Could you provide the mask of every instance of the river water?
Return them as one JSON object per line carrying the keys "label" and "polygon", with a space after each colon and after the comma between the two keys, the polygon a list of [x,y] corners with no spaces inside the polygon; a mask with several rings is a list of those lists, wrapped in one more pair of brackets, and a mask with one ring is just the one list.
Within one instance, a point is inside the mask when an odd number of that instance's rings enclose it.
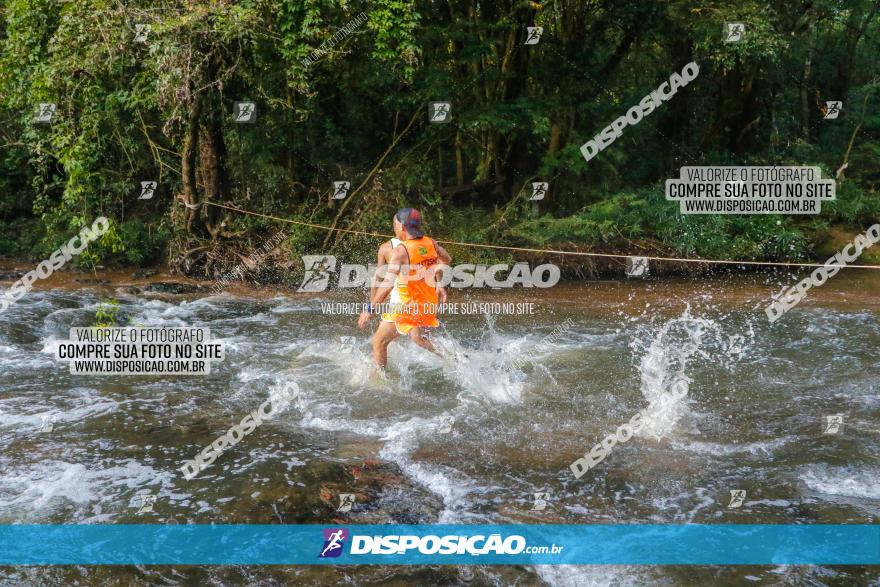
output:
{"label": "river water", "polygon": [[[451,301],[534,303],[534,315],[448,316],[437,338],[453,359],[435,357],[405,341],[391,344],[387,381],[371,373],[368,337],[355,327],[356,316],[323,315],[320,302],[361,301],[350,293],[302,294],[286,290],[233,290],[218,294],[162,295],[117,288],[125,279],[110,275],[110,284],[57,283],[29,294],[0,317],[0,523],[814,523],[879,523],[880,507],[880,274],[850,270],[840,273],[771,326],[762,311],[773,293],[797,278],[788,274],[571,283],[544,290],[454,292]],[[878,567],[649,567],[641,566],[443,567],[130,567],[0,568],[1,584],[230,585],[234,584],[551,585],[861,585],[880,584]],[[53,354],[72,326],[91,326],[100,300],[115,297],[130,324],[161,327],[202,326],[225,344],[227,357],[206,376],[74,376]],[[691,378],[688,395],[643,433],[617,446],[597,466],[576,480],[568,465],[644,407],[665,395],[678,371]],[[290,406],[227,451],[195,479],[185,480],[177,468],[267,399],[283,396]],[[827,416],[843,414],[843,429],[827,435]],[[341,492],[356,496],[351,512],[337,512]],[[729,507],[732,489],[746,491],[741,507]]]}

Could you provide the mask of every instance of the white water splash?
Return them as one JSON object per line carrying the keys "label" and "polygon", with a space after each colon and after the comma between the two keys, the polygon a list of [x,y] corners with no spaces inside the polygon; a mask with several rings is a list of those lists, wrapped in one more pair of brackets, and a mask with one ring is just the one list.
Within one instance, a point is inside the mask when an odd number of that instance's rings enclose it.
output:
{"label": "white water splash", "polygon": [[798,475],[799,479],[805,483],[808,488],[822,495],[868,499],[880,499],[880,485],[878,481],[880,473],[877,469],[857,469],[853,467],[831,467],[823,465],[806,468]]}
{"label": "white water splash", "polygon": [[490,331],[490,340],[477,349],[466,349],[450,337],[441,337],[434,343],[445,356],[443,374],[462,388],[461,400],[466,402],[475,400],[503,404],[521,404],[524,384],[524,375],[511,364],[516,353],[511,351],[506,341],[501,341],[494,329]]}
{"label": "white water splash", "polygon": [[617,565],[537,565],[531,567],[545,582],[554,587],[634,587],[649,584],[642,567]]}
{"label": "white water splash", "polygon": [[681,317],[668,320],[653,337],[642,358],[638,368],[641,379],[641,393],[650,404],[657,407],[657,417],[644,419],[645,425],[638,434],[658,439],[669,435],[677,423],[688,410],[688,398],[677,400],[671,389],[676,379],[688,373],[688,361],[699,350],[707,331],[719,332],[718,326],[711,320],[691,317],[688,306]]}

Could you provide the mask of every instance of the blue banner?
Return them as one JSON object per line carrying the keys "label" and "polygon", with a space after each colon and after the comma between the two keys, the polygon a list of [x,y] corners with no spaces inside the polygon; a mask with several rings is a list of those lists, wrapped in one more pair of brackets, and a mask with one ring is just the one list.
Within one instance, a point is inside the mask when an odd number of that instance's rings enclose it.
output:
{"label": "blue banner", "polygon": [[880,525],[411,525],[235,525],[0,525],[0,565],[111,565],[132,564],[155,565],[241,565],[382,564],[389,565],[456,564],[618,564],[759,565],[800,564],[880,565]]}

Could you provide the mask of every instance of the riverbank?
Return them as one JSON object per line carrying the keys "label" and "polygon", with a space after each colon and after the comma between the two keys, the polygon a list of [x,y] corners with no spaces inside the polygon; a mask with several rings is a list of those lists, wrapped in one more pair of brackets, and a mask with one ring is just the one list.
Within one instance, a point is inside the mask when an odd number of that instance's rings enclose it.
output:
{"label": "riverbank", "polygon": [[[263,297],[295,294],[303,281],[303,267],[289,262],[282,265],[267,263],[259,267],[253,262],[239,264],[240,271],[231,275],[227,271],[213,280],[184,275],[166,265],[157,265],[150,267],[96,267],[88,272],[67,267],[55,272],[49,278],[36,280],[32,287],[37,290],[60,289],[71,290],[93,287],[109,298],[115,295],[207,295],[225,291],[232,295]],[[694,279],[723,280],[738,276],[753,276],[755,282],[764,281],[785,284],[787,276],[807,273],[807,268],[739,265],[716,265],[650,261],[647,276],[629,278],[624,274],[625,260],[614,258],[603,258],[597,263],[594,258],[556,256],[553,258],[532,256],[531,266],[535,267],[543,262],[555,263],[561,268],[564,283],[570,284],[615,281],[621,282],[646,280],[650,282],[666,279]],[[0,257],[0,284],[12,284],[34,268],[38,262]],[[850,233],[838,233],[834,240],[824,245],[823,254],[831,255],[849,242]],[[866,250],[856,264],[880,263],[880,251]],[[337,292],[348,298],[366,295],[360,287]],[[876,273],[880,271],[867,269],[850,269],[856,272]],[[327,291],[335,291],[331,284]]]}
{"label": "riverbank", "polygon": [[[648,308],[663,312],[662,308],[682,308],[688,304],[698,308],[706,296],[692,297],[693,288],[714,292],[709,298],[713,304],[721,303],[742,309],[750,308],[763,317],[763,309],[782,290],[792,286],[810,272],[804,268],[744,270],[734,267],[700,275],[658,274],[653,271],[646,277],[617,276],[613,278],[565,280],[548,289],[522,288],[495,290],[488,288],[449,288],[450,304],[478,304],[473,311],[480,315],[485,307],[490,310],[501,300],[511,303],[511,312],[528,308],[533,313],[552,315],[556,309],[573,303],[581,312],[598,315],[621,311],[630,316],[639,316]],[[328,313],[327,318],[345,322],[350,318],[328,310],[333,305],[349,307],[365,302],[367,295],[365,288],[337,288],[333,286],[322,292],[300,292],[298,278],[291,278],[291,284],[262,284],[244,280],[223,282],[198,279],[177,274],[164,265],[145,269],[101,268],[88,272],[69,270],[56,272],[47,279],[34,281],[33,292],[92,292],[102,304],[124,300],[130,302],[156,300],[167,302],[193,301],[219,294],[232,298],[243,298],[261,301],[283,298],[311,304],[313,310]],[[841,311],[865,311],[880,312],[880,297],[865,294],[880,290],[880,270],[860,269],[844,269],[822,286],[811,289],[799,308],[826,307]],[[23,262],[0,258],[0,286],[6,287],[32,268]],[[587,308],[578,300],[586,294],[592,302]]]}

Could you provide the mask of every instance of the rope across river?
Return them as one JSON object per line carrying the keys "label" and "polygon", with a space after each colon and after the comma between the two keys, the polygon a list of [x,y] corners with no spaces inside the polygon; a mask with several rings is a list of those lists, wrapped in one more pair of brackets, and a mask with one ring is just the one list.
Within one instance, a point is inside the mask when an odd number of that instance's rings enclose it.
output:
{"label": "rope across river", "polygon": [[[651,260],[692,263],[767,266],[798,267],[840,267],[864,269],[880,269],[880,265],[827,265],[820,263],[777,262],[747,261],[720,259],[702,259],[637,255],[639,257]],[[577,256],[628,259],[636,255],[631,255],[543,249],[474,243],[436,239],[441,244],[523,252],[554,254]],[[386,239],[394,236],[386,234],[342,228],[338,228],[317,224],[278,217],[223,204],[212,202],[204,202],[205,204],[244,214],[260,217],[281,222],[309,227],[318,229]]]}

